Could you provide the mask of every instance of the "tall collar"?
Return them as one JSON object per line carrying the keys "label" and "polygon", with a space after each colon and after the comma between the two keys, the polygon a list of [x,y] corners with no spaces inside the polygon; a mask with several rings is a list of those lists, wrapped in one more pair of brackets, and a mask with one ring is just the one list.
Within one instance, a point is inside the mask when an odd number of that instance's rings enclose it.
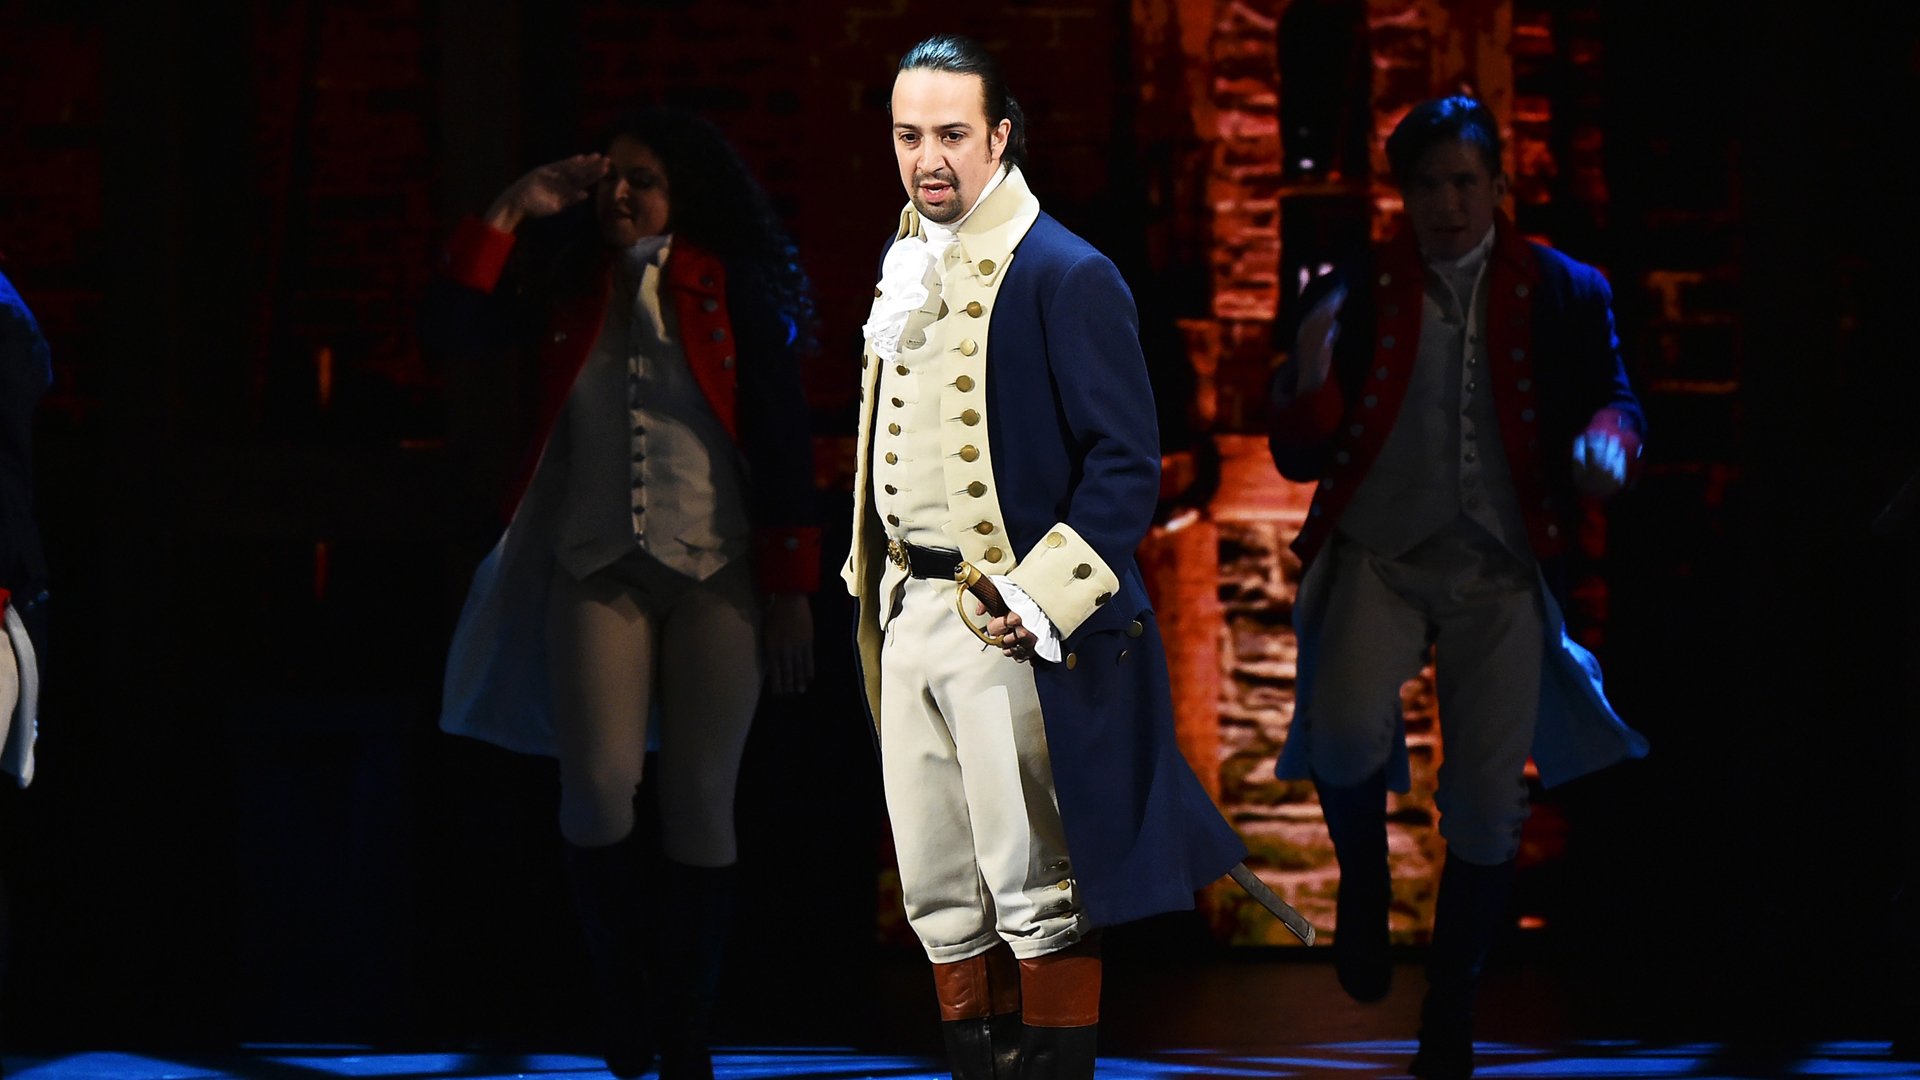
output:
{"label": "tall collar", "polygon": [[[1532,283],[1538,279],[1538,266],[1526,239],[1515,226],[1510,217],[1501,210],[1495,216],[1493,244],[1488,256],[1491,266],[1514,272],[1521,281]],[[1424,264],[1412,229],[1402,217],[1396,229],[1380,250],[1387,263],[1399,270],[1418,275]]]}
{"label": "tall collar", "polygon": [[[990,260],[1000,266],[1039,216],[1040,205],[1025,181],[1023,172],[1015,165],[1003,170],[998,186],[990,186],[959,225],[953,250],[965,261]],[[901,211],[896,239],[924,235],[924,224],[910,202]]]}

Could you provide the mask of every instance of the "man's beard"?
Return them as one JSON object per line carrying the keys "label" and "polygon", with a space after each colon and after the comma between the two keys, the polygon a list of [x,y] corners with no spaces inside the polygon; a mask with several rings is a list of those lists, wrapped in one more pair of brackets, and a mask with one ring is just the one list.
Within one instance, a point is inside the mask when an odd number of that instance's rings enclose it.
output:
{"label": "man's beard", "polygon": [[[956,178],[951,173],[941,170],[925,176],[915,175],[911,199],[916,210],[923,219],[942,225],[955,221],[963,215],[967,208]],[[932,180],[948,185],[949,196],[942,206],[930,206],[924,199],[921,185],[924,180]]]}

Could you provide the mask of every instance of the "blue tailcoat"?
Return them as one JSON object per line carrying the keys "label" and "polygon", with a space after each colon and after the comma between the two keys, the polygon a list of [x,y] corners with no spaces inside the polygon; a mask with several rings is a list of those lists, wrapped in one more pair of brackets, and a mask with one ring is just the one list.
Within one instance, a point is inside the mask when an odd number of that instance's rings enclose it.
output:
{"label": "blue tailcoat", "polygon": [[[1130,291],[1110,260],[1042,212],[1021,238],[992,299],[983,390],[994,480],[1007,541],[1031,565],[1040,562],[1043,540],[1063,524],[1085,542],[1119,581],[1078,625],[1063,626],[1073,665],[1034,661],[1059,806],[1084,910],[1096,926],[1192,907],[1194,894],[1246,856],[1244,846],[1205,793],[1176,744],[1167,664],[1147,594],[1133,554],[1149,527],[1158,496],[1160,456],[1156,414]],[[861,483],[867,533],[857,531],[848,582],[866,600],[877,590],[881,558],[864,558],[881,539],[871,511],[871,483]],[[877,704],[877,650],[862,647],[871,709]],[[1022,185],[996,195],[1031,198]],[[1046,596],[1028,588],[1052,618]]]}

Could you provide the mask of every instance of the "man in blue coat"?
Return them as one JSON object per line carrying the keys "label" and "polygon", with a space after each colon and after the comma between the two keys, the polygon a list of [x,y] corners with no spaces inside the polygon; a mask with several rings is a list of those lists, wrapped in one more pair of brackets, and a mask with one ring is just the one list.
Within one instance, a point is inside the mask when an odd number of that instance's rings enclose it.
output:
{"label": "man in blue coat", "polygon": [[1472,1072],[1471,1005],[1478,971],[1503,918],[1528,797],[1523,771],[1530,755],[1548,786],[1646,751],[1644,741],[1619,721],[1600,690],[1598,665],[1565,634],[1558,594],[1580,499],[1610,496],[1625,484],[1645,426],[1618,355],[1607,282],[1592,268],[1522,239],[1497,208],[1506,191],[1497,121],[1483,105],[1464,97],[1429,101],[1411,110],[1388,141],[1388,155],[1405,200],[1409,229],[1309,291],[1291,360],[1276,373],[1270,444],[1283,475],[1319,484],[1295,548],[1306,568],[1293,614],[1300,645],[1296,713],[1277,772],[1316,784],[1341,870],[1334,959],[1342,986],[1362,1002],[1384,997],[1389,979],[1387,911],[1392,897],[1385,831],[1385,793],[1410,786],[1398,691],[1435,644],[1444,756],[1436,799],[1448,850],[1438,898],[1415,1074],[1427,1078],[1465,1077]]}
{"label": "man in blue coat", "polygon": [[[1158,493],[1158,430],[1130,292],[1110,261],[1043,212],[1022,177],[1024,122],[992,58],[971,40],[941,35],[918,44],[902,58],[891,102],[893,146],[909,201],[887,250],[865,334],[853,542],[843,577],[859,601],[858,650],[881,759],[908,918],[930,957],[955,1077],[1092,1077],[1100,979],[1097,928],[1192,905],[1194,894],[1246,854],[1177,750],[1164,654],[1133,552],[1147,531]],[[995,581],[1013,613],[970,629],[984,612],[958,595],[954,569],[969,564]]]}

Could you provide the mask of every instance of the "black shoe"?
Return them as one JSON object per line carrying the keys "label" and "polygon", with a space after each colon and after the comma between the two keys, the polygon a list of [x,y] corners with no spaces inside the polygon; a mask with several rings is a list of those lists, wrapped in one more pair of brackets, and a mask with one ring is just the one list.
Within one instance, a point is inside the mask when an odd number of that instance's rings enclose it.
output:
{"label": "black shoe", "polygon": [[1068,1028],[1040,1027],[1025,1024],[1022,1029],[1019,1074],[1024,1080],[1094,1080],[1096,1048],[1098,1024]]}
{"label": "black shoe", "polygon": [[727,940],[733,919],[737,881],[737,867],[702,868],[670,861],[665,863],[664,916],[659,925],[660,1019],[663,1035],[660,1052],[660,1080],[713,1080],[710,1048],[712,1018]]}
{"label": "black shoe", "polygon": [[637,861],[631,837],[611,845],[592,847],[565,844],[565,862],[575,908],[595,976],[601,1050],[609,1072],[623,1080],[635,1080],[653,1069],[656,1050],[641,925],[645,917]]}
{"label": "black shoe", "polygon": [[1392,899],[1386,832],[1386,783],[1384,770],[1356,785],[1337,787],[1314,781],[1341,869],[1333,947],[1336,974],[1343,989],[1358,1002],[1373,1004],[1390,992],[1392,977],[1388,915]]}
{"label": "black shoe", "polygon": [[1424,1080],[1467,1080],[1472,1076],[1474,1062],[1471,1032],[1429,1033],[1423,1027],[1417,1052],[1409,1067],[1409,1073]]}

